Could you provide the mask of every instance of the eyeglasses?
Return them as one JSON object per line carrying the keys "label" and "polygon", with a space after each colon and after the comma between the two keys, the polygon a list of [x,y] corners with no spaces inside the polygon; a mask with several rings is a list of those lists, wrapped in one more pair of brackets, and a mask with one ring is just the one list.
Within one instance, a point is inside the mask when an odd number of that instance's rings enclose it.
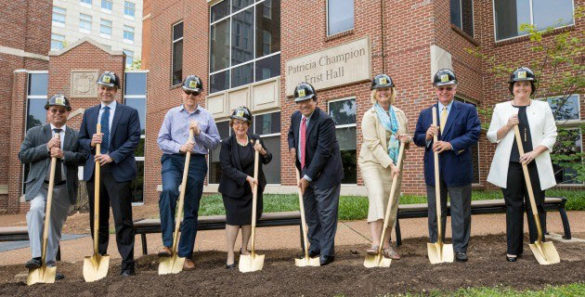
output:
{"label": "eyeglasses", "polygon": [[437,90],[442,91],[444,90],[451,91],[453,90],[453,87],[437,87]]}
{"label": "eyeglasses", "polygon": [[59,114],[63,114],[67,112],[66,111],[65,109],[50,109],[49,111],[54,114],[59,113]]}
{"label": "eyeglasses", "polygon": [[192,91],[184,90],[185,94],[190,96],[191,95],[196,96],[200,94],[200,92]]}

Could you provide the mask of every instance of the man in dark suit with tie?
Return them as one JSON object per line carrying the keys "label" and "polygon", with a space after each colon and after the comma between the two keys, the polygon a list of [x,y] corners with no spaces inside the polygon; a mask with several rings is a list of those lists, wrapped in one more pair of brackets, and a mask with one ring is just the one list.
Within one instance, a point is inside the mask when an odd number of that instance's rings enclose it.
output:
{"label": "man in dark suit with tie", "polygon": [[[428,225],[431,244],[437,241],[437,224],[435,194],[434,161],[433,152],[439,152],[439,158],[441,201],[441,229],[445,231],[446,217],[447,194],[449,194],[451,201],[450,211],[452,223],[452,237],[456,260],[462,262],[467,261],[467,251],[470,235],[471,213],[471,186],[473,175],[473,169],[471,147],[477,143],[480,134],[481,126],[475,106],[454,100],[457,86],[457,82],[454,72],[448,69],[441,69],[434,76],[434,85],[438,103],[420,112],[413,141],[418,145],[425,148],[424,161],[425,180],[427,187],[428,209]],[[432,107],[436,108],[440,126],[432,125]],[[437,143],[433,143],[433,138],[436,133],[439,137]]]}
{"label": "man in dark suit with tie", "polygon": [[309,231],[308,236],[310,244],[309,253],[310,257],[320,255],[320,265],[326,265],[334,261],[334,241],[337,225],[340,184],[343,177],[343,172],[340,151],[335,132],[335,124],[329,115],[317,107],[317,98],[313,86],[307,83],[300,83],[294,90],[295,102],[299,110],[294,112],[291,117],[291,123],[288,135],[288,142],[290,151],[295,157],[295,165],[302,175],[298,185],[303,193],[303,199]]}
{"label": "man in dark suit with tie", "polygon": [[[27,269],[36,269],[42,265],[41,260],[42,236],[50,172],[51,161],[52,157],[58,158],[55,169],[51,216],[48,238],[46,260],[48,266],[54,266],[57,253],[63,225],[67,217],[69,207],[76,203],[78,182],[78,166],[85,161],[86,154],[79,151],[77,142],[78,132],[65,125],[71,109],[69,101],[64,95],[58,94],[51,97],[44,106],[48,111],[49,124],[35,127],[28,130],[24,141],[21,146],[19,157],[22,163],[29,165],[29,171],[25,181],[26,188],[25,199],[30,202],[30,209],[26,216],[32,257],[25,265]],[[57,273],[56,280],[64,277],[61,273]]]}
{"label": "man in dark suit with tie", "polygon": [[[132,196],[130,184],[137,174],[137,170],[134,153],[140,139],[140,126],[138,112],[132,108],[116,102],[115,98],[120,85],[119,77],[114,73],[107,71],[98,78],[98,97],[102,103],[86,110],[83,117],[79,135],[80,146],[91,153],[84,167],[84,174],[83,179],[87,181],[87,189],[89,198],[91,231],[93,230],[94,198],[94,166],[96,161],[100,162],[101,170],[100,192],[99,243],[99,253],[103,255],[107,253],[107,249],[109,237],[109,208],[111,204],[115,225],[117,246],[122,259],[121,276],[127,276],[135,274],[134,263],[134,233],[131,208]],[[101,155],[96,156],[95,151],[97,143],[101,143]],[[100,122],[102,131],[96,133],[96,126]]]}

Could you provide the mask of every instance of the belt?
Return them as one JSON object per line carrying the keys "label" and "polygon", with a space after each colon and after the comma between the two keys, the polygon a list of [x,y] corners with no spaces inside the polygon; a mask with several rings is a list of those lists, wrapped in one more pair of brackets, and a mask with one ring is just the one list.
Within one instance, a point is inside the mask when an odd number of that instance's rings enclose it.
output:
{"label": "belt", "polygon": [[[66,181],[62,181],[60,182],[56,182],[55,181],[54,186],[62,185],[66,183]],[[49,181],[45,180],[44,182],[45,184],[49,184]]]}

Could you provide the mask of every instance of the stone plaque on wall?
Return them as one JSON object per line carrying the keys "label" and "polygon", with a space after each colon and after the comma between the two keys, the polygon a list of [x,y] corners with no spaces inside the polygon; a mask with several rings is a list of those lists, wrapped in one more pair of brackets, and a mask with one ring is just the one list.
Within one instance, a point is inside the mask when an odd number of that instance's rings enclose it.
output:
{"label": "stone plaque on wall", "polygon": [[287,96],[292,96],[296,85],[301,82],[307,82],[311,84],[318,90],[349,84],[365,80],[371,79],[371,54],[369,41],[367,37],[355,41],[304,56],[292,59],[287,61],[285,67],[286,78],[285,83],[285,91]]}
{"label": "stone plaque on wall", "polygon": [[97,98],[97,91],[96,82],[99,75],[97,70],[71,70],[70,93],[70,97],[77,98]]}

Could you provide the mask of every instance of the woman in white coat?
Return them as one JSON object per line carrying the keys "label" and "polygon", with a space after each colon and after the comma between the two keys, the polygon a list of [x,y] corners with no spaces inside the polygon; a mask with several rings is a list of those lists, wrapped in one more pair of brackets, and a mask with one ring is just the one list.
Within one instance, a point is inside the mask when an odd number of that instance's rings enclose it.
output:
{"label": "woman in white coat", "polygon": [[372,246],[367,250],[367,254],[377,254],[379,244],[383,244],[383,251],[385,256],[395,260],[400,259],[400,255],[390,246],[390,234],[396,218],[398,203],[398,196],[393,202],[389,221],[384,240],[380,243],[380,239],[383,227],[383,221],[392,185],[392,177],[400,172],[396,165],[398,157],[400,142],[410,142],[411,137],[406,135],[407,131],[407,120],[403,111],[393,106],[396,96],[395,86],[389,75],[379,74],[372,79],[371,96],[372,108],[366,111],[362,120],[362,127],[363,140],[358,161],[363,179],[368,192],[369,207],[367,220],[372,238]]}
{"label": "woman in white coat", "polygon": [[[507,261],[514,262],[523,254],[523,204],[525,205],[529,224],[530,242],[534,242],[537,238],[537,233],[534,218],[532,214],[521,164],[527,164],[541,225],[545,225],[544,199],[546,190],[556,185],[550,154],[556,141],[557,131],[551,108],[546,101],[533,100],[529,97],[535,93],[535,75],[528,67],[520,67],[514,71],[509,80],[509,90],[514,97],[513,100],[497,104],[494,109],[490,126],[487,137],[491,142],[498,144],[492,162],[487,181],[501,188],[505,199],[507,210],[506,217],[507,239]],[[525,153],[520,156],[515,139],[514,128],[517,124],[520,131],[521,139]]]}

